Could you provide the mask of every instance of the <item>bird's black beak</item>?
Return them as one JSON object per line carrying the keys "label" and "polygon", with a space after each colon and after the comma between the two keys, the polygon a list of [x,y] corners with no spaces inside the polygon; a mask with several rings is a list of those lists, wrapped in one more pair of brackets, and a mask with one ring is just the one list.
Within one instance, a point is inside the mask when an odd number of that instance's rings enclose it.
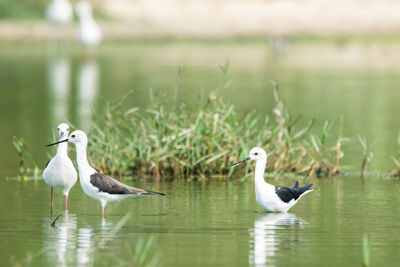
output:
{"label": "bird's black beak", "polygon": [[46,145],[46,147],[52,146],[60,143],[67,142],[68,142],[69,139],[65,139],[51,144]]}
{"label": "bird's black beak", "polygon": [[246,158],[231,165],[230,167],[232,167],[239,164],[244,162],[250,160],[250,157],[248,157]]}

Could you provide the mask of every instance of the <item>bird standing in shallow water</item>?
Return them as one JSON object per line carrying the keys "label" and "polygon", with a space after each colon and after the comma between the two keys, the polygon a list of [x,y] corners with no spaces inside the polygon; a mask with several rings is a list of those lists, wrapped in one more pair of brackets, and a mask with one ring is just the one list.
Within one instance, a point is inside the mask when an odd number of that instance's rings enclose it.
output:
{"label": "bird standing in shallow water", "polygon": [[134,197],[146,195],[165,195],[165,194],[132,187],[124,184],[106,175],[100,173],[90,166],[87,159],[86,150],[88,140],[86,134],[82,131],[76,129],[68,138],[52,144],[47,145],[50,146],[66,142],[74,143],[76,148],[76,157],[81,185],[85,193],[93,199],[100,201],[102,208],[102,218],[105,219],[105,208],[108,202],[119,201],[129,197]]}
{"label": "bird standing in shallow water", "polygon": [[93,18],[92,8],[89,1],[79,1],[76,6],[76,12],[79,18],[80,23],[78,33],[78,38],[81,43],[87,47],[96,47],[100,43],[102,38],[102,34],[100,28]]}
{"label": "bird standing in shallow water", "polygon": [[264,179],[264,174],[265,168],[267,161],[267,154],[262,148],[256,147],[250,151],[249,157],[241,161],[235,163],[231,166],[233,166],[249,160],[253,160],[256,161],[255,176],[255,183],[256,199],[259,205],[264,209],[269,212],[286,212],[292,207],[305,195],[314,190],[309,188],[313,185],[311,184],[307,185],[303,187],[298,187],[298,182],[296,181],[294,185],[290,188],[282,186],[276,186],[266,183]]}
{"label": "bird standing in shallow water", "polygon": [[[65,197],[65,211],[68,212],[68,194],[71,189],[75,184],[77,180],[77,173],[75,169],[74,165],[68,156],[67,150],[69,144],[65,143],[58,146],[56,155],[47,163],[45,168],[43,172],[43,178],[46,183],[51,187],[51,215],[53,210],[53,188],[61,188]],[[57,128],[59,135],[59,140],[63,140],[68,137],[69,131],[69,127],[66,123],[61,123]]]}
{"label": "bird standing in shallow water", "polygon": [[72,21],[73,15],[73,11],[72,6],[68,0],[53,0],[48,6],[46,12],[46,16],[47,20],[53,23],[58,24],[64,24],[69,23]]}

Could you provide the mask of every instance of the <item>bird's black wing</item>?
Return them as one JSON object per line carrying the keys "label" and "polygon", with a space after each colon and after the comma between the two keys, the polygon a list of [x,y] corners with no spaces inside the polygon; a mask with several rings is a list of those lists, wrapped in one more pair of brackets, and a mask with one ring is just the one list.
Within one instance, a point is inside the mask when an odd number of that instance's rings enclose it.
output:
{"label": "bird's black wing", "polygon": [[275,192],[282,201],[287,203],[294,199],[296,200],[301,194],[298,190],[282,186],[275,186]]}
{"label": "bird's black wing", "polygon": [[111,194],[135,194],[142,195],[140,194],[148,195],[152,195],[156,194],[163,195],[165,194],[155,192],[147,191],[143,189],[132,187],[124,184],[106,175],[97,172],[97,173],[92,174],[90,177],[90,183],[99,190],[99,191],[104,192]]}
{"label": "bird's black wing", "polygon": [[282,201],[287,203],[291,201],[292,199],[296,200],[306,191],[313,185],[311,184],[307,185],[303,187],[298,187],[298,182],[296,181],[294,185],[290,188],[282,186],[275,186],[275,191],[278,196]]}
{"label": "bird's black wing", "polygon": [[50,162],[52,160],[50,159],[46,164],[44,169],[46,169],[46,168]]}

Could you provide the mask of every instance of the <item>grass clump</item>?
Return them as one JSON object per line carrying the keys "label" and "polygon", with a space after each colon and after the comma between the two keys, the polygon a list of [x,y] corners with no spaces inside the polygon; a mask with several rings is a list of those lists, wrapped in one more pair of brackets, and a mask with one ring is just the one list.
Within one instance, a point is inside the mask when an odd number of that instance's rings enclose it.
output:
{"label": "grass clump", "polygon": [[28,175],[31,175],[35,177],[39,176],[40,170],[32,154],[26,145],[23,139],[22,138],[18,138],[14,136],[12,142],[18,154],[19,158],[19,165],[18,170],[20,177],[24,180],[26,179]]}
{"label": "grass clump", "polygon": [[361,166],[361,177],[365,177],[367,174],[367,165],[371,163],[374,156],[374,155],[372,151],[372,147],[374,146],[375,142],[368,143],[366,137],[358,136],[358,140],[362,148],[363,154],[363,158]]}
{"label": "grass clump", "polygon": [[[279,174],[291,173],[308,176],[329,176],[341,174],[340,160],[343,156],[342,145],[346,139],[341,136],[340,131],[333,146],[328,146],[333,123],[326,121],[320,135],[311,134],[315,123],[313,119],[306,127],[296,131],[296,125],[301,117],[293,118],[280,98],[278,86],[273,84],[276,106],[271,120],[269,116],[263,118],[254,111],[246,114],[242,117],[238,116],[232,104],[227,104],[219,94],[220,90],[227,87],[229,83],[226,79],[227,66],[224,66],[222,80],[208,98],[193,111],[183,104],[169,108],[150,91],[150,106],[144,110],[134,107],[124,111],[121,106],[121,101],[114,105],[107,104],[106,112],[96,119],[96,124],[90,135],[90,150],[93,164],[103,172],[118,176],[130,174],[139,175],[152,175],[158,179],[162,176],[184,177],[231,176],[234,169],[229,167],[234,162],[247,156],[248,151],[255,146],[263,147],[269,155],[268,171]],[[237,167],[248,171],[249,164],[244,164]],[[235,172],[243,176],[243,170]]]}

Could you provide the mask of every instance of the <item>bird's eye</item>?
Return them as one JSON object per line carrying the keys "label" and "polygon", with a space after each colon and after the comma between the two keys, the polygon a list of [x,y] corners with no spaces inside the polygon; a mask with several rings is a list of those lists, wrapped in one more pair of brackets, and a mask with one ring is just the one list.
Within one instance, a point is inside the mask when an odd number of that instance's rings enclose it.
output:
{"label": "bird's eye", "polygon": [[258,152],[255,152],[256,157],[258,154]]}
{"label": "bird's eye", "polygon": [[73,138],[75,138],[75,135],[70,136]]}

